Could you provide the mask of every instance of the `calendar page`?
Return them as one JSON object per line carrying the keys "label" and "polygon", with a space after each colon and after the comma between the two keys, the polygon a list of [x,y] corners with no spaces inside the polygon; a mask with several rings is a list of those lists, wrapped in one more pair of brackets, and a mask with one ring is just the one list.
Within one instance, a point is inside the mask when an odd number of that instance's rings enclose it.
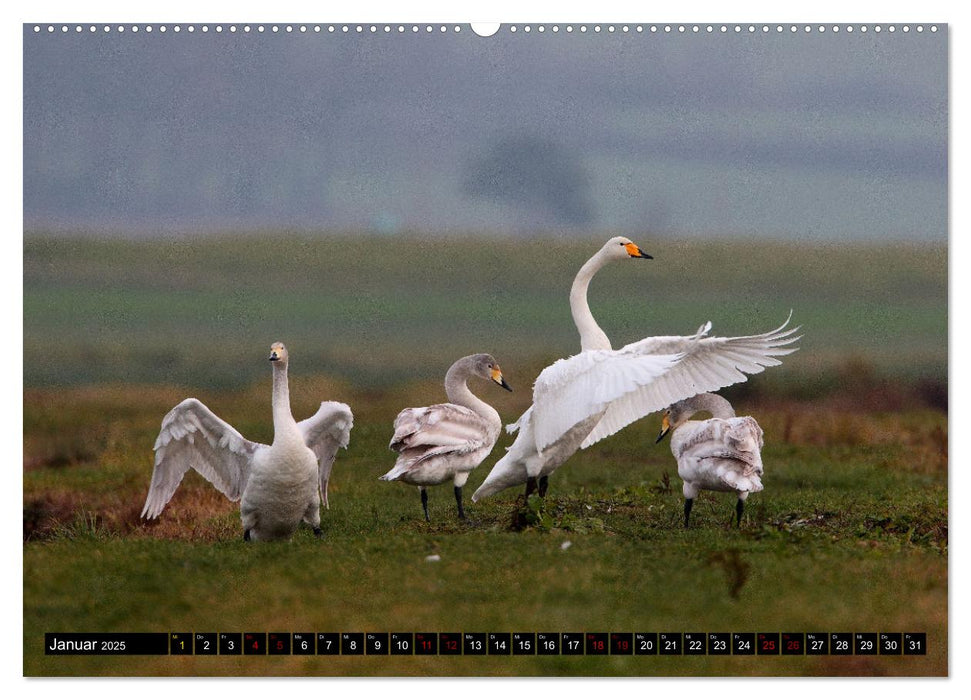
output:
{"label": "calendar page", "polygon": [[23,674],[27,676],[861,677],[948,676],[948,25],[944,23],[177,23],[24,23],[23,28]]}

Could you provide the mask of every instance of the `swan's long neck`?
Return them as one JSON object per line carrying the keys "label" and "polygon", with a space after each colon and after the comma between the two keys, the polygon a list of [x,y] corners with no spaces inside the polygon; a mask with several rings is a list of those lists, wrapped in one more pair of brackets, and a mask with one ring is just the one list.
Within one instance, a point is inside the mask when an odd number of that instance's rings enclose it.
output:
{"label": "swan's long neck", "polygon": [[462,359],[452,365],[446,374],[445,381],[446,394],[450,402],[468,408],[497,426],[501,426],[501,420],[497,411],[488,404],[475,396],[467,386],[467,380],[472,373],[471,366]]}
{"label": "swan's long neck", "polygon": [[587,261],[581,268],[575,278],[570,293],[570,303],[572,315],[576,326],[581,338],[581,351],[611,349],[610,340],[596,322],[590,310],[587,299],[587,293],[590,281],[598,270],[608,261],[602,250]]}
{"label": "swan's long neck", "polygon": [[718,395],[711,393],[703,393],[688,399],[685,403],[696,412],[707,411],[711,413],[712,417],[722,419],[735,417],[735,412],[729,401]]}
{"label": "swan's long neck", "polygon": [[299,433],[291,411],[287,370],[287,366],[284,362],[273,363],[272,409],[274,428],[274,442],[294,435]]}

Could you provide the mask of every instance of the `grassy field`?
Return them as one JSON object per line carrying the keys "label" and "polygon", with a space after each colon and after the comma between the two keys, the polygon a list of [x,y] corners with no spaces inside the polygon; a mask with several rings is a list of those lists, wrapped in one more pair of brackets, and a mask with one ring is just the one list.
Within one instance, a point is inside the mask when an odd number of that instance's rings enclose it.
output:
{"label": "grassy field", "polygon": [[[580,265],[603,243],[599,240],[443,238],[336,237],[306,238],[268,234],[263,237],[212,238],[133,242],[27,236],[24,248],[25,385],[96,383],[173,383],[196,387],[241,388],[261,378],[264,346],[281,339],[290,347],[295,369],[343,378],[363,387],[383,387],[414,379],[438,378],[457,356],[484,351],[496,354],[514,386],[527,387],[544,364],[580,349],[566,297]],[[765,382],[791,392],[796,385],[812,388],[850,360],[895,377],[944,379],[947,356],[947,251],[944,245],[807,245],[764,242],[681,242],[643,238],[638,242],[656,258],[615,264],[600,272],[589,290],[592,312],[617,347],[649,335],[686,334],[711,319],[715,335],[741,335],[774,329],[793,309],[793,321],[806,329],[799,358],[766,375]]]}
{"label": "grassy field", "polygon": [[[946,673],[947,563],[946,420],[932,409],[862,416],[844,406],[793,403],[739,406],[759,416],[767,435],[765,491],[752,497],[741,530],[732,528],[733,501],[729,495],[700,497],[688,532],[680,528],[681,492],[667,445],[653,446],[657,421],[647,420],[581,453],[555,475],[549,500],[532,525],[518,531],[512,524],[519,505],[512,491],[467,508],[473,524],[456,522],[450,488],[431,490],[432,524],[424,523],[415,488],[376,480],[393,462],[387,449],[389,413],[403,397],[391,394],[378,402],[317,381],[294,380],[296,414],[310,414],[315,393],[351,400],[358,410],[350,449],[338,457],[323,542],[302,531],[289,543],[253,546],[241,541],[237,507],[191,473],[157,524],[138,521],[151,470],[150,448],[159,417],[182,394],[172,389],[29,390],[25,402],[26,453],[35,460],[25,470],[24,631],[26,674],[568,674],[917,675]],[[927,631],[928,657],[708,658],[485,658],[289,659],[46,657],[40,652],[44,631]],[[266,382],[258,391],[204,396],[215,410],[257,440],[270,438]],[[470,479],[469,492],[486,476],[482,469]],[[504,401],[496,401],[505,416],[513,415]]]}
{"label": "grassy field", "polygon": [[[757,332],[778,325],[792,307],[807,336],[786,364],[727,392],[741,412],[756,416],[766,432],[766,490],[750,498],[741,529],[732,528],[733,498],[724,494],[699,497],[690,531],[682,529],[680,483],[667,444],[654,445],[659,419],[653,416],[578,454],[554,476],[545,506],[525,506],[512,490],[466,508],[472,523],[456,522],[450,487],[430,490],[431,524],[423,521],[416,488],[376,480],[394,461],[386,446],[397,410],[441,400],[441,373],[454,356],[483,349],[496,353],[515,393],[479,389],[508,422],[529,404],[529,384],[542,364],[577,349],[564,293],[592,244],[356,239],[313,241],[295,238],[130,243],[28,237],[25,244],[24,545],[24,673],[30,675],[946,675],[947,671],[947,551],[946,252],[943,247],[819,248],[773,245],[707,246],[641,241],[657,259],[616,265],[599,275],[590,294],[595,315],[618,345],[648,334],[690,331],[709,317],[722,333]],[[245,657],[45,657],[42,633],[51,631],[887,631],[926,631],[929,653],[923,657]],[[291,542],[252,546],[242,541],[237,507],[192,473],[156,523],[138,520],[152,470],[151,446],[165,411],[192,394],[253,440],[272,439],[266,348],[277,338],[289,343],[294,414],[306,417],[323,398],[347,401],[356,413],[351,445],[336,462],[322,542],[302,530]],[[511,438],[505,435],[465,489],[470,495]],[[710,274],[730,259],[733,275]]]}

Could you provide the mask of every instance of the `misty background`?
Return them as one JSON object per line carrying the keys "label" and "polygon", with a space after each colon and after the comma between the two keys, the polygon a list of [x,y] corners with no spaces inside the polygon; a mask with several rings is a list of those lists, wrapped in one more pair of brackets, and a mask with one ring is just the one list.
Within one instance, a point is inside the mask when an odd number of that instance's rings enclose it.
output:
{"label": "misty background", "polygon": [[947,28],[919,33],[797,32],[677,33],[521,32],[479,38],[464,24],[460,33],[328,33],[184,32],[73,32],[36,33],[24,26],[24,219],[25,230],[123,235],[265,229],[360,231],[377,234],[475,232],[515,235],[545,232],[640,231],[681,236],[753,235],[795,239],[947,240]]}

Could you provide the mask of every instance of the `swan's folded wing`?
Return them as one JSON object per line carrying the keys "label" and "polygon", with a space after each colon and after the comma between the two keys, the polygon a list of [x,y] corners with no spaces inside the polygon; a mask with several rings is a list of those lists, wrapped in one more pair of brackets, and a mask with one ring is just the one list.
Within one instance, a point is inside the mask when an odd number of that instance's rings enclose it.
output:
{"label": "swan's folded wing", "polygon": [[404,473],[416,468],[427,460],[440,455],[451,454],[464,455],[491,446],[498,434],[498,429],[472,410],[455,404],[439,404],[434,406],[403,410],[395,421],[395,433],[390,447],[400,454],[395,466],[380,479],[395,480]]}
{"label": "swan's folded wing", "polygon": [[799,328],[785,329],[789,319],[779,328],[763,334],[739,337],[702,337],[707,330],[705,325],[695,336],[650,338],[624,347],[619,352],[628,352],[635,355],[678,352],[682,356],[669,370],[652,382],[640,385],[611,402],[599,423],[583,442],[582,447],[587,447],[618,431],[627,425],[653,412],[661,410],[678,401],[705,392],[710,392],[746,380],[748,375],[760,373],[767,367],[782,364],[778,358],[798,350],[788,346],[801,338],[793,335]]}
{"label": "swan's folded wing", "polygon": [[746,416],[729,419],[729,426],[725,438],[726,444],[733,450],[745,453],[757,453],[764,446],[763,431],[753,417]]}
{"label": "swan's folded wing", "polygon": [[725,486],[734,490],[749,492],[756,492],[764,490],[761,481],[761,465],[756,466],[742,455],[727,453],[720,455],[713,455],[703,458],[704,468],[710,477],[715,477]]}
{"label": "swan's folded wing", "polygon": [[685,434],[686,427],[676,432],[671,444],[673,455],[680,461],[689,451],[692,457],[697,459],[718,458],[734,459],[753,464],[761,464],[759,455],[762,444],[762,430],[752,417],[733,417],[731,418],[712,418],[700,422],[696,427]]}
{"label": "swan's folded wing", "polygon": [[489,431],[487,422],[471,409],[455,404],[437,404],[432,406],[405,409],[400,412],[394,423],[395,432],[390,444],[391,449],[399,451],[403,448],[413,448],[421,446],[447,446],[462,447],[472,444],[481,445]]}
{"label": "swan's folded wing", "polygon": [[639,354],[624,349],[620,350],[597,350],[587,351],[557,362],[543,370],[534,385],[532,420],[537,450],[541,452],[579,423],[604,411],[613,402],[645,385],[650,385],[670,370],[680,359],[680,354]]}
{"label": "swan's folded wing", "polygon": [[163,419],[161,430],[154,446],[155,462],[150,488],[141,516],[151,519],[157,517],[171,498],[189,469],[194,469],[230,499],[234,501],[239,499],[249,476],[253,455],[263,445],[247,440],[230,425],[218,417],[197,399],[189,398],[177,405]]}
{"label": "swan's folded wing", "polygon": [[687,425],[675,431],[671,439],[671,450],[676,459],[680,462],[690,450],[692,457],[701,458],[709,457],[718,452],[724,451],[726,447],[724,437],[727,427],[727,419],[711,418],[691,426]]}
{"label": "swan's folded wing", "polygon": [[319,488],[325,506],[329,507],[327,496],[327,486],[337,451],[348,446],[350,432],[353,426],[353,414],[346,404],[332,401],[322,402],[317,412],[311,417],[298,423],[298,427],[303,435],[305,443],[316,455],[318,463]]}

